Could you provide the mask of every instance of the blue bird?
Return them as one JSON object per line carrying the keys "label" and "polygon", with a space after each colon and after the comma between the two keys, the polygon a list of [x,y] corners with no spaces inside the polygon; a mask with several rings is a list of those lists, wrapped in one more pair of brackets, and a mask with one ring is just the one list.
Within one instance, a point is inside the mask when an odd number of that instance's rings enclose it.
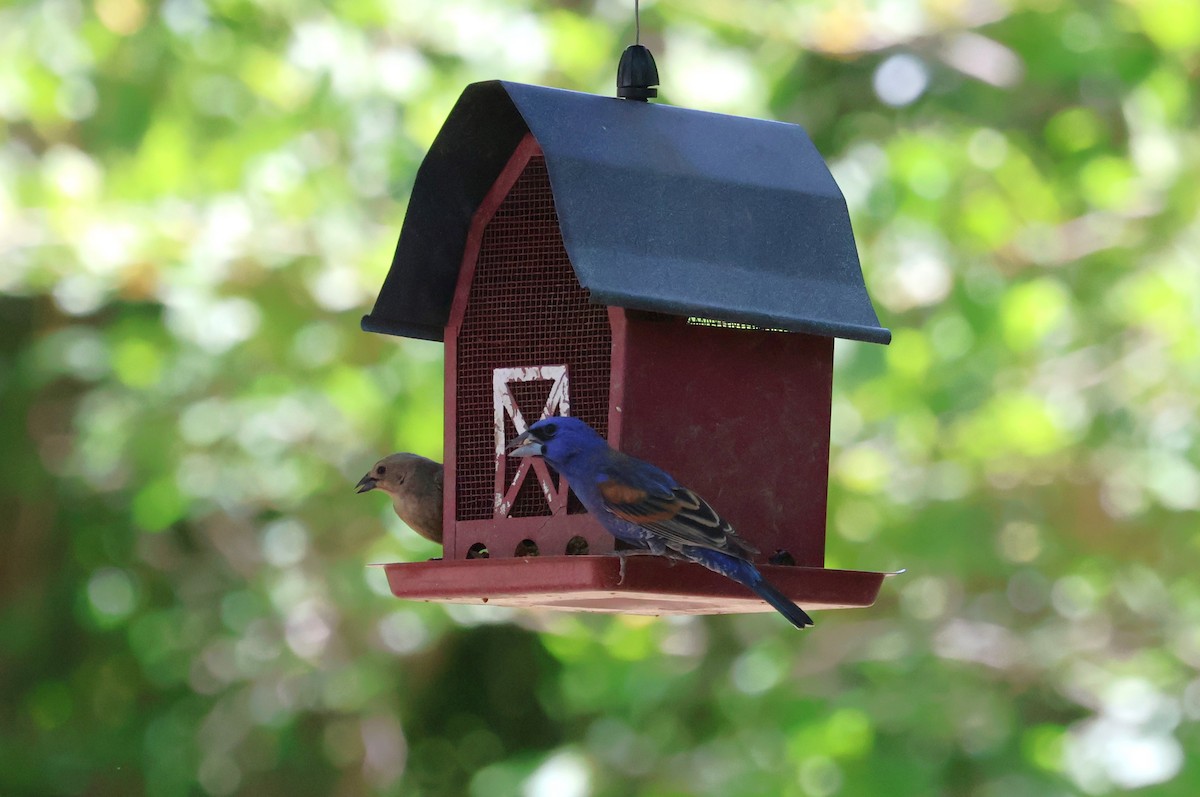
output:
{"label": "blue bird", "polygon": [[814,625],[810,616],[765,579],[750,560],[756,550],[739,537],[730,524],[721,518],[707,502],[656,466],[610,448],[604,439],[583,421],[572,417],[550,417],[539,421],[508,443],[508,456],[540,456],[569,480],[572,489],[589,512],[617,539],[659,555],[690,560],[746,586],[801,629]]}

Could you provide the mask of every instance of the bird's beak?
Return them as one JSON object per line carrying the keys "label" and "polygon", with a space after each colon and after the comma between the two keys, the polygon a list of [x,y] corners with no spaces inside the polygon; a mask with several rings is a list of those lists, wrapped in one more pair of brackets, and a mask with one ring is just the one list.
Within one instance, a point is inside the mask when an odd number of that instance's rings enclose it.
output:
{"label": "bird's beak", "polygon": [[540,456],[544,456],[544,445],[533,437],[531,432],[527,431],[508,441],[506,448],[507,456],[521,457]]}
{"label": "bird's beak", "polygon": [[361,494],[374,489],[377,485],[377,480],[368,473],[357,483],[356,493]]}

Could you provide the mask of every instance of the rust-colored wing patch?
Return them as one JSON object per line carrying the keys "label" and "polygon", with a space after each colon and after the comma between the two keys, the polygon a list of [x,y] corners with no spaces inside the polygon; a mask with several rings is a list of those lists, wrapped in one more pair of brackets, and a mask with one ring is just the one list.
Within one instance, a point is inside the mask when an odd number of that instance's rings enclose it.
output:
{"label": "rust-colored wing patch", "polygon": [[646,499],[647,495],[646,491],[632,486],[609,480],[601,483],[599,487],[602,496],[608,504],[621,505],[638,504]]}
{"label": "rust-colored wing patch", "polygon": [[652,496],[645,490],[611,479],[602,483],[599,488],[607,509],[614,515],[629,522],[643,526],[672,519],[679,511],[679,504],[669,497]]}

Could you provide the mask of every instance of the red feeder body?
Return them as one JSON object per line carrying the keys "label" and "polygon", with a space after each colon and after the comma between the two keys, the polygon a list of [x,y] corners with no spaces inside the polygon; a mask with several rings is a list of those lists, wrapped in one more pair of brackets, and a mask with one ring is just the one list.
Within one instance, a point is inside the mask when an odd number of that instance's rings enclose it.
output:
{"label": "red feeder body", "polygon": [[[592,275],[593,289],[582,285],[580,263],[590,250],[578,230],[596,220],[588,213],[572,226],[558,215],[565,202],[555,186],[583,184],[586,195],[601,180],[570,172],[571,160],[559,172],[543,149],[520,93],[528,90],[537,102],[562,93],[575,103],[588,96],[502,83],[469,87],[422,168],[391,272],[365,330],[443,339],[446,345],[444,558],[428,562],[385,565],[392,590],[400,598],[648,614],[770,611],[770,607],[739,585],[691,564],[641,556],[629,558],[622,578],[613,539],[583,508],[565,483],[539,459],[506,459],[503,444],[545,414],[568,414],[584,419],[619,449],[652,462],[707,498],[760,553],[756,560],[769,580],[806,608],[845,608],[873,604],[884,574],[823,569],[833,351],[833,333],[887,342],[866,299],[870,318],[811,320],[703,305],[676,307],[653,296],[602,302],[596,294],[614,290]],[[448,263],[454,247],[442,246],[440,274],[420,273],[438,235],[438,207],[423,209],[417,201],[422,182],[431,197],[499,170],[487,188],[477,184],[470,219],[442,236],[462,242],[458,263]],[[489,154],[491,166],[459,164],[456,176],[430,173],[456,158],[442,149],[480,147],[464,130],[476,130],[485,108],[504,105],[504,98],[524,114],[507,132],[508,145]],[[645,267],[652,295],[682,279],[681,291],[705,289],[703,280],[661,258]],[[645,249],[688,247],[690,239],[657,236]],[[598,204],[621,215],[620,190]],[[590,129],[607,130],[602,120],[584,119]],[[617,237],[615,247],[646,251]],[[621,277],[640,286],[637,272]],[[621,267],[632,254],[619,251]],[[585,101],[625,104],[597,97]]]}

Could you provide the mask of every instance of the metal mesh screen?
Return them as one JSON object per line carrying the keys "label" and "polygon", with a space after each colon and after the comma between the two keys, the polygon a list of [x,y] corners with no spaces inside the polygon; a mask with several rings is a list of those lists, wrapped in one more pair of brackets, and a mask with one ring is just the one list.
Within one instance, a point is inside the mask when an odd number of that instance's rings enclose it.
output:
{"label": "metal mesh screen", "polygon": [[[492,374],[495,368],[567,364],[571,412],[607,436],[611,335],[605,306],[588,303],[588,292],[579,285],[563,245],[543,156],[532,158],[485,229],[457,345],[457,437],[456,504],[458,520],[485,520],[493,516],[495,477],[495,449]],[[551,385],[546,380],[512,384],[511,393],[528,424],[539,418]],[[549,514],[549,509],[533,475],[527,478],[510,513],[514,518]],[[517,433],[506,417],[505,439]],[[517,465],[509,462],[506,483],[510,483]],[[569,511],[581,511],[577,500],[571,500]]]}

